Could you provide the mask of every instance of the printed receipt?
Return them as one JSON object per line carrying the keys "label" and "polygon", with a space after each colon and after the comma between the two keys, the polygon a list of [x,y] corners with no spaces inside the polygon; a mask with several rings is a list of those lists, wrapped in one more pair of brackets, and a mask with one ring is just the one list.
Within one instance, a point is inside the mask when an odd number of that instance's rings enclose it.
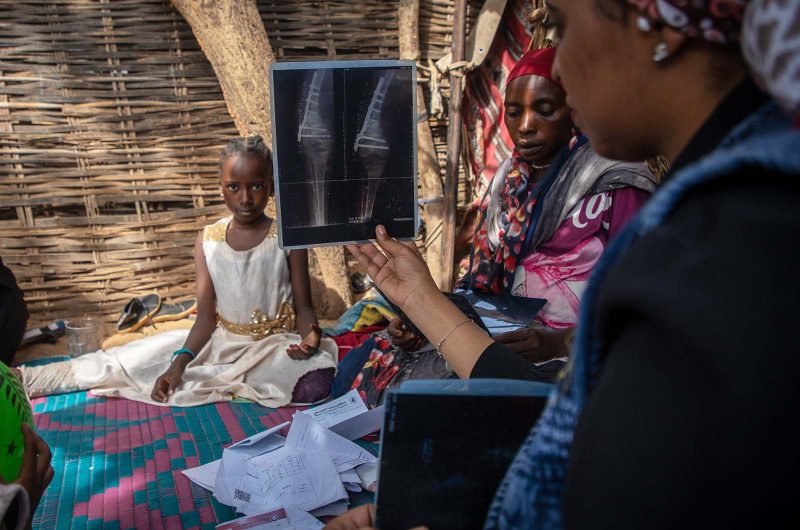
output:
{"label": "printed receipt", "polygon": [[297,413],[308,415],[313,419],[325,427],[330,427],[366,412],[368,409],[358,394],[357,390],[353,389],[341,397],[313,408],[302,411]]}
{"label": "printed receipt", "polygon": [[275,509],[284,506],[293,506],[305,511],[309,511],[343,499],[347,499],[347,493],[339,477],[337,470],[330,457],[323,453],[303,453],[288,445],[277,450],[247,460],[239,487],[234,490],[234,497],[238,504],[237,509],[248,515]]}

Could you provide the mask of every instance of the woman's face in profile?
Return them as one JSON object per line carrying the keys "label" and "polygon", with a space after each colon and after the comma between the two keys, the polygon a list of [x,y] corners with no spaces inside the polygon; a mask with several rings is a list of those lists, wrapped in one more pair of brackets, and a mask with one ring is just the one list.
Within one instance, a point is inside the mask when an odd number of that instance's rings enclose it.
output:
{"label": "woman's face in profile", "polygon": [[525,75],[514,79],[507,85],[504,103],[504,122],[517,151],[524,159],[539,165],[547,165],[559,150],[570,141],[572,127],[570,110],[566,105],[564,92],[558,85],[546,78],[534,75]]}
{"label": "woman's face in profile", "polygon": [[547,0],[548,24],[555,27],[559,40],[552,74],[560,80],[566,92],[566,103],[575,111],[578,124],[589,137],[596,152],[604,157],[620,160],[641,160],[657,155],[654,141],[664,132],[655,127],[650,117],[661,109],[658,92],[656,70],[659,66],[652,60],[653,48],[658,43],[656,35],[645,33],[637,28],[633,7],[628,7],[627,0]]}

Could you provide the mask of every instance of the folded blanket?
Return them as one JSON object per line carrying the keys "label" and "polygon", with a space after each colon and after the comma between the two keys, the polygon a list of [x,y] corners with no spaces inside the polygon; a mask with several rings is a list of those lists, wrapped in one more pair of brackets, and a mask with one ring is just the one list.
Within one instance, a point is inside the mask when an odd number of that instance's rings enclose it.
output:
{"label": "folded blanket", "polygon": [[391,320],[397,316],[392,310],[386,301],[373,289],[362,299],[345,312],[333,326],[323,328],[323,331],[330,336],[335,336],[340,335],[348,331],[363,331],[367,328],[372,326],[381,325],[385,326]]}

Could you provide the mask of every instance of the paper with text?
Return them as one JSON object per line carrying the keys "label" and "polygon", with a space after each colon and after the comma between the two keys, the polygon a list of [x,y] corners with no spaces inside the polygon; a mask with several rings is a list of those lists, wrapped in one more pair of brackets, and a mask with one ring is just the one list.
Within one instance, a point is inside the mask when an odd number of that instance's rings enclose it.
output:
{"label": "paper with text", "polygon": [[285,445],[301,452],[322,452],[330,457],[338,472],[346,471],[364,463],[377,461],[376,457],[371,454],[356,444],[333,432],[316,421],[309,415],[295,414]]}
{"label": "paper with text", "polygon": [[368,409],[356,390],[354,389],[339,398],[312,408],[297,413],[308,415],[321,424],[326,427],[332,426],[354,417],[367,411]]}
{"label": "paper with text", "polygon": [[238,504],[237,508],[247,514],[260,507],[262,512],[284,506],[292,506],[307,511],[347,498],[347,493],[330,458],[324,453],[302,453],[291,447],[285,446],[275,451],[248,459],[245,463],[245,471],[238,486],[234,491],[234,498]]}

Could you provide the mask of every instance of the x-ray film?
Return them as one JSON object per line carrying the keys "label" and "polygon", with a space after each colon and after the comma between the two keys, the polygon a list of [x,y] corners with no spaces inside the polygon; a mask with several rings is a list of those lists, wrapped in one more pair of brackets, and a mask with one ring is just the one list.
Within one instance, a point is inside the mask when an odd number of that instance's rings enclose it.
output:
{"label": "x-ray film", "polygon": [[273,165],[278,212],[279,240],[281,248],[300,248],[324,245],[334,245],[374,238],[375,227],[382,223],[391,235],[398,238],[415,238],[418,218],[416,170],[416,67],[413,61],[334,61],[279,63],[270,66],[273,144]]}

